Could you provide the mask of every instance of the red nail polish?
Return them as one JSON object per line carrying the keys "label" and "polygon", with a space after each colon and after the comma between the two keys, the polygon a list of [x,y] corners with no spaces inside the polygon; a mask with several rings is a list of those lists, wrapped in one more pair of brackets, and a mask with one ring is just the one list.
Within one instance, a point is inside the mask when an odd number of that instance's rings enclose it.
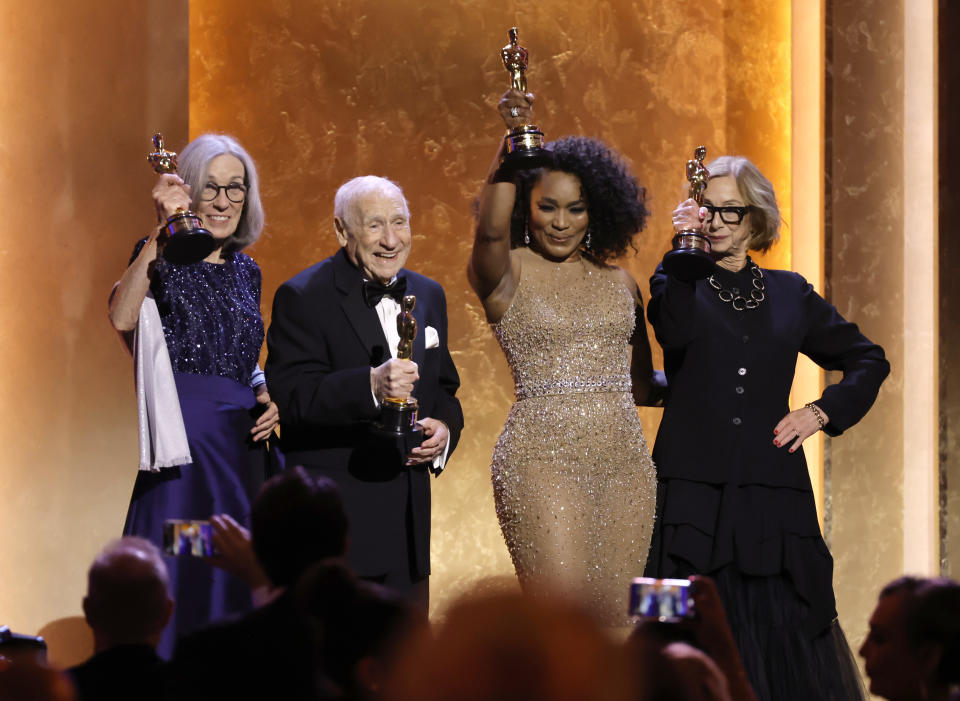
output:
{"label": "red nail polish", "polygon": [[775,435],[779,433],[779,429],[775,429],[774,431]]}

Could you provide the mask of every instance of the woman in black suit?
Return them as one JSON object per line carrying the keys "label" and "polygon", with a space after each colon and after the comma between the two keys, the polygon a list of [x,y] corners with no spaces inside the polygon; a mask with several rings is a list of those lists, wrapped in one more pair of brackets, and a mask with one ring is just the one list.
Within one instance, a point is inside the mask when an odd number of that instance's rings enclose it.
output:
{"label": "woman in black suit", "polygon": [[[701,209],[692,198],[678,205],[673,217],[675,229],[701,229],[709,239],[716,267],[707,279],[684,283],[658,268],[652,279],[648,317],[662,346],[670,391],[653,453],[658,472],[657,516],[646,575],[657,577],[683,577],[701,573],[715,577],[750,679],[760,699],[851,699],[863,694],[856,667],[838,623],[832,584],[832,558],[821,536],[801,443],[820,429],[835,437],[861,419],[871,406],[890,367],[882,352],[795,272],[761,269],[748,256],[750,250],[766,251],[778,237],[780,218],[772,185],[749,160],[739,157],[722,157],[707,165],[711,175]],[[843,373],[842,380],[802,407],[790,412],[788,401],[798,353],[804,353],[821,367]]]}

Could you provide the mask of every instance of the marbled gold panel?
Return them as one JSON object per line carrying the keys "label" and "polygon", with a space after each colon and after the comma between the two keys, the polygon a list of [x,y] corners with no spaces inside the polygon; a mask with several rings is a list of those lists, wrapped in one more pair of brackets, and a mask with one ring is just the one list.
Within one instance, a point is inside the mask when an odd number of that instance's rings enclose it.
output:
{"label": "marbled gold panel", "polygon": [[4,226],[0,241],[0,408],[0,440],[5,448],[0,471],[0,569],[0,621],[19,632],[45,635],[53,664],[79,663],[89,652],[93,641],[80,616],[88,565],[103,543],[120,535],[137,468],[136,416],[132,363],[107,322],[106,305],[110,289],[126,267],[134,242],[154,225],[155,215],[149,194],[155,177],[145,160],[153,131],[162,129],[175,144],[187,136],[187,0],[101,0],[95,3],[39,2],[4,5],[0,19],[0,199],[5,203]]}
{"label": "marbled gold panel", "polygon": [[901,290],[906,281],[903,269],[903,4],[884,0],[834,0],[831,25],[827,27],[827,42],[832,44],[832,62],[828,64],[829,84],[827,126],[832,150],[827,196],[831,199],[829,286],[831,299],[845,317],[857,322],[865,334],[883,346],[893,368],[873,409],[861,423],[841,437],[832,440],[832,548],[835,558],[835,585],[841,617],[855,650],[866,634],[866,623],[881,585],[901,573],[903,539],[903,299]]}
{"label": "marbled gold panel", "polygon": [[[727,152],[748,156],[774,184],[783,222],[780,243],[759,259],[765,267],[790,269],[792,229],[791,202],[791,65],[791,3],[750,0],[736,0],[725,3],[723,30],[726,57],[725,76],[727,87],[725,135]],[[807,232],[797,232],[801,238]]]}
{"label": "marbled gold panel", "polygon": [[[758,0],[707,0],[696,3],[558,0],[547,3],[452,0],[445,2],[330,0],[326,2],[193,0],[190,12],[191,58],[190,135],[210,130],[234,133],[247,145],[261,166],[268,230],[253,252],[264,272],[264,309],[267,316],[275,287],[305,266],[335,252],[331,203],[337,185],[352,176],[370,172],[392,177],[404,187],[411,204],[415,236],[410,266],[442,282],[448,294],[451,346],[463,380],[461,395],[468,425],[447,473],[434,483],[433,566],[433,611],[441,610],[454,594],[487,578],[512,578],[512,568],[495,519],[489,476],[489,457],[513,397],[510,374],[463,274],[472,239],[471,205],[503,131],[494,107],[508,80],[498,56],[510,26],[519,25],[521,43],[530,50],[529,86],[537,96],[536,121],[550,138],[577,133],[604,139],[631,160],[639,180],[647,187],[653,216],[649,229],[637,239],[637,254],[623,261],[647,291],[647,279],[670,242],[669,214],[684,189],[683,166],[697,144],[706,143],[714,156],[732,149],[751,156],[771,175],[785,207],[789,205],[789,3],[772,9]],[[660,410],[642,410],[648,437],[654,439]],[[771,256],[775,265],[789,266],[789,241]]]}
{"label": "marbled gold panel", "polygon": [[940,212],[939,269],[940,382],[941,538],[941,566],[943,575],[960,579],[960,276],[955,275],[960,266],[960,242],[956,238],[954,222],[960,220],[960,199],[955,195],[960,189],[960,171],[953,165],[960,160],[960,88],[960,63],[954,50],[954,28],[960,25],[960,4],[946,0],[939,2],[939,66]]}

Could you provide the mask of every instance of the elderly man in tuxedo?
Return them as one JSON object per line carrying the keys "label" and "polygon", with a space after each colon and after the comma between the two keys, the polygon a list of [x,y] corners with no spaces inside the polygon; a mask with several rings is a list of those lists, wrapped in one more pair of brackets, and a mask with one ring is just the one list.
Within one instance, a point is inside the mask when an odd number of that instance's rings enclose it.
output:
{"label": "elderly man in tuxedo", "polygon": [[[283,284],[276,293],[269,332],[266,371],[271,380],[271,393],[280,410],[282,440],[288,462],[334,479],[340,486],[350,525],[349,562],[360,576],[393,588],[426,608],[428,601],[430,511],[429,473],[439,474],[456,445],[464,420],[456,393],[460,381],[447,346],[446,296],[438,283],[404,268],[412,243],[409,208],[400,187],[385,178],[364,175],[340,186],[335,198],[335,232],[341,248],[335,255],[310,267]],[[408,441],[383,436],[374,429],[385,397],[417,399],[423,443],[413,448]],[[410,360],[396,358],[399,339],[397,320],[403,295],[416,296],[414,312],[418,330]]]}

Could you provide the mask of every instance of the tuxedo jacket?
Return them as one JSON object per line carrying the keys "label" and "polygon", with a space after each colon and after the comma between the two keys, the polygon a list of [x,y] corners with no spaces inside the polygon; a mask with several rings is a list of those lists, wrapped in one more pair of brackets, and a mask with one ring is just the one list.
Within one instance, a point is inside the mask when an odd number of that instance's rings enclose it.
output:
{"label": "tuxedo jacket", "polygon": [[[430,490],[427,466],[406,467],[402,443],[376,435],[369,429],[380,414],[371,393],[370,370],[386,361],[392,355],[375,309],[366,306],[362,296],[362,276],[343,250],[300,273],[277,289],[269,331],[266,371],[271,397],[279,406],[283,447],[290,465],[301,464],[338,482],[349,519],[349,564],[363,577],[377,577],[396,565],[396,553],[409,552],[415,575],[429,575]],[[412,360],[417,364],[420,377],[412,393],[419,403],[419,416],[441,420],[449,427],[451,455],[463,428],[463,415],[456,393],[460,380],[447,346],[447,319],[445,295],[439,284],[412,271],[401,270],[397,276],[407,278],[407,294],[417,296],[413,313],[418,325]],[[433,327],[440,342],[433,347],[425,348],[426,328]]]}

